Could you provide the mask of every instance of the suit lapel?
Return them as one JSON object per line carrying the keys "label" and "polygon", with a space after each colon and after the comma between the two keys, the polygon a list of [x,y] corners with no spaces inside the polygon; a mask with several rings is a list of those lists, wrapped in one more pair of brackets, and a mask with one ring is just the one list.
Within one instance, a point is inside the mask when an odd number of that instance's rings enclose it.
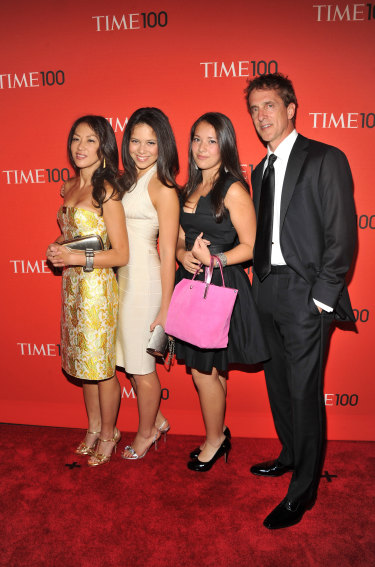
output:
{"label": "suit lapel", "polygon": [[254,171],[252,180],[253,196],[253,200],[256,214],[258,214],[260,198],[263,173],[264,164],[266,160],[267,155],[258,165]]}
{"label": "suit lapel", "polygon": [[299,135],[298,136],[290,154],[284,180],[283,184],[281,201],[280,212],[280,233],[282,228],[286,213],[295,188],[301,170],[307,155],[309,143],[308,139],[303,136]]}

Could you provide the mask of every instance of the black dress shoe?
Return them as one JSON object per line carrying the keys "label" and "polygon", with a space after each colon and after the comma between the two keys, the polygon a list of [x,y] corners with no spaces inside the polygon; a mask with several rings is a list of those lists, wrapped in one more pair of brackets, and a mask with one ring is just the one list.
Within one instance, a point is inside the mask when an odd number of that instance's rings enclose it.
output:
{"label": "black dress shoe", "polygon": [[[201,451],[200,447],[196,447],[190,454],[190,458],[192,459],[196,459],[201,452]],[[223,432],[225,436],[229,439],[231,439],[231,433],[228,427],[226,426]]]}
{"label": "black dress shoe", "polygon": [[264,526],[269,529],[279,529],[289,527],[298,523],[302,518],[306,510],[311,508],[313,504],[308,504],[297,501],[293,502],[286,498],[266,517],[263,523]]}
{"label": "black dress shoe", "polygon": [[276,477],[280,476],[289,471],[293,470],[293,467],[284,465],[277,460],[263,462],[252,466],[250,469],[250,472],[255,475],[260,476]]}
{"label": "black dress shoe", "polygon": [[227,462],[229,452],[231,448],[231,442],[227,436],[214,455],[209,461],[205,462],[201,461],[197,458],[192,460],[187,463],[188,469],[199,472],[204,472],[210,470],[217,460],[224,455],[225,459],[225,462]]}

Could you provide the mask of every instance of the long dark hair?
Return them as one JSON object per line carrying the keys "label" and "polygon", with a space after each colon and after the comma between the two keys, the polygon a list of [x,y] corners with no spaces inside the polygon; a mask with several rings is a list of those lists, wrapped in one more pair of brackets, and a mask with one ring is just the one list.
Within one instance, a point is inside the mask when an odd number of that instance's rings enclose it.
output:
{"label": "long dark hair", "polygon": [[[80,169],[74,162],[71,150],[72,139],[79,124],[86,123],[95,133],[98,137],[99,141],[98,157],[101,162],[99,166],[94,172],[91,180],[93,188],[92,194],[94,206],[100,210],[100,216],[103,212],[103,203],[112,198],[120,199],[121,187],[119,180],[119,158],[116,140],[114,132],[110,124],[104,117],[95,115],[87,115],[79,118],[73,124],[69,133],[67,145],[69,160],[76,174],[79,175]],[[111,186],[112,192],[110,196],[106,198],[105,180]]]}
{"label": "long dark hair", "polygon": [[139,124],[145,124],[152,128],[156,135],[158,147],[157,172],[157,177],[164,186],[178,188],[175,178],[179,171],[179,163],[177,149],[174,135],[168,118],[160,109],[152,107],[145,107],[137,110],[131,115],[125,129],[122,144],[122,160],[125,173],[122,180],[123,188],[123,192],[127,191],[137,182],[138,174],[135,164],[129,153],[129,144],[134,127]]}
{"label": "long dark hair", "polygon": [[210,194],[213,213],[217,222],[221,222],[226,213],[222,191],[225,180],[230,176],[241,183],[249,191],[248,185],[244,178],[240,166],[235,133],[232,122],[226,115],[218,112],[208,112],[199,117],[192,126],[190,133],[189,158],[189,175],[187,183],[182,192],[182,199],[184,203],[202,181],[202,172],[195,164],[192,152],[192,143],[197,126],[202,122],[206,122],[214,128],[217,138],[220,151],[221,164]]}

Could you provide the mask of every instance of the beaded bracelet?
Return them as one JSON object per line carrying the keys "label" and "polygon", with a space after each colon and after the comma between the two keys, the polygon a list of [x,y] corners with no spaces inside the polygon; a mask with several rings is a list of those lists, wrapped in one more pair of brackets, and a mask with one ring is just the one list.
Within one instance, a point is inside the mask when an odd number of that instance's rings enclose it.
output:
{"label": "beaded bracelet", "polygon": [[[219,259],[223,268],[227,265],[227,258],[225,254],[223,253],[219,253],[215,255],[219,258]],[[219,263],[216,259],[215,268],[217,268],[219,267]]]}

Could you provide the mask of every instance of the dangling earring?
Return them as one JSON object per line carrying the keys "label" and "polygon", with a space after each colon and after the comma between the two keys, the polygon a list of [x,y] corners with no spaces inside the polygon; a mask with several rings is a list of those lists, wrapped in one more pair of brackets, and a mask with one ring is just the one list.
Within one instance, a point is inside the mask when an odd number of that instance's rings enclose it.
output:
{"label": "dangling earring", "polygon": [[107,168],[106,167],[106,160],[104,156],[103,165],[103,169]]}
{"label": "dangling earring", "polygon": [[228,171],[227,167],[224,167],[225,174],[226,173],[228,173]]}
{"label": "dangling earring", "polygon": [[194,161],[194,167],[197,171],[199,169],[196,163]]}

